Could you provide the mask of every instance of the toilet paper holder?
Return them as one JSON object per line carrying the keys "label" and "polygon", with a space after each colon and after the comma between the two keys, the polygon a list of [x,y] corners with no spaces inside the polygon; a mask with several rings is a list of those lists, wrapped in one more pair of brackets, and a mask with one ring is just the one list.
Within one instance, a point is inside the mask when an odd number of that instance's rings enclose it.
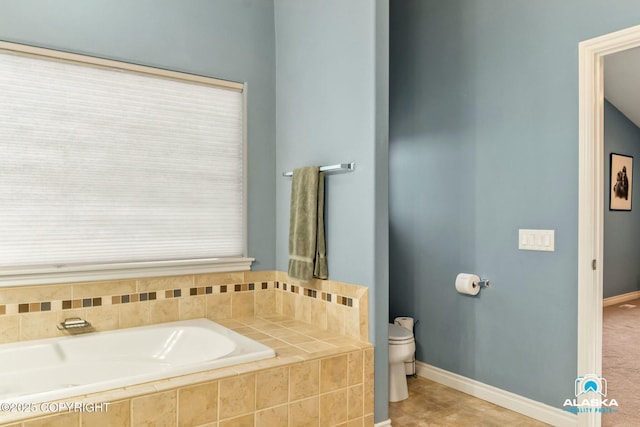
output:
{"label": "toilet paper holder", "polygon": [[490,287],[490,283],[489,279],[483,278],[482,278],[475,284],[481,288],[486,287]]}

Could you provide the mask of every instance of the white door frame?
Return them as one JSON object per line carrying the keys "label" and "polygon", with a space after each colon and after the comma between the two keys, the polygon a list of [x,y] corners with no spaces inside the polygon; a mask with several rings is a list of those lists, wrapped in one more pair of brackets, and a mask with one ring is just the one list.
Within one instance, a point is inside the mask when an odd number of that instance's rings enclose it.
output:
{"label": "white door frame", "polygon": [[[602,313],[603,291],[604,199],[604,78],[604,56],[621,51],[640,46],[640,25],[581,42],[579,46],[579,209],[578,286],[578,376],[590,374],[602,375]],[[600,414],[579,414],[579,425],[600,427]]]}

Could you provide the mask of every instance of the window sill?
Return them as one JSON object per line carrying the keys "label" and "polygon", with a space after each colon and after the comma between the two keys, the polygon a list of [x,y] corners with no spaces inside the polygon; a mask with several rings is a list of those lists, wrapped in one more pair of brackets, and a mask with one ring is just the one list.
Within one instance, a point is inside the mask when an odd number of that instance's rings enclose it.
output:
{"label": "window sill", "polygon": [[141,262],[94,265],[76,265],[54,266],[18,269],[0,269],[0,287],[39,285],[108,280],[129,279],[147,277],[166,276],[223,272],[249,271],[254,258],[230,257],[228,258],[217,258],[186,260]]}

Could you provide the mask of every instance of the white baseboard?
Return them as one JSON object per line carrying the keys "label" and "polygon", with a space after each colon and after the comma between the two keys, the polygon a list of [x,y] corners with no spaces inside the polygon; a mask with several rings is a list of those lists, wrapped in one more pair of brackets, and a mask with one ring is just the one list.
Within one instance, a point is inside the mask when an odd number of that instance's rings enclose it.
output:
{"label": "white baseboard", "polygon": [[374,424],[374,427],[392,427],[391,420],[389,419],[386,420],[379,423]]}
{"label": "white baseboard", "polygon": [[627,302],[636,299],[640,298],[640,291],[634,291],[632,292],[603,299],[603,307],[606,307]]}
{"label": "white baseboard", "polygon": [[578,420],[578,416],[524,397],[474,380],[427,364],[416,360],[416,373],[420,376],[495,404],[554,426],[563,427],[576,427]]}

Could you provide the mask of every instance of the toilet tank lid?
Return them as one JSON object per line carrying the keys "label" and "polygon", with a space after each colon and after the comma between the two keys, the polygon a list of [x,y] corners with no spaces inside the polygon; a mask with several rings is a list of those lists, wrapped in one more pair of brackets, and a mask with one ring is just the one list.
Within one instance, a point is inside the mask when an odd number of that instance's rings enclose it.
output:
{"label": "toilet tank lid", "polygon": [[394,324],[389,324],[388,333],[389,339],[394,340],[402,340],[414,337],[413,336],[413,332],[401,326]]}

